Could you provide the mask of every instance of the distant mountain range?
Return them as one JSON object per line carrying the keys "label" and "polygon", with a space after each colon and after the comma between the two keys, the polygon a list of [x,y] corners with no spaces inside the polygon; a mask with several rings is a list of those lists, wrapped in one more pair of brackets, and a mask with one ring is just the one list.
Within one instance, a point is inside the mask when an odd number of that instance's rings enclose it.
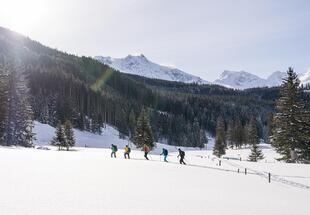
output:
{"label": "distant mountain range", "polygon": [[[149,60],[143,55],[133,56],[135,55],[129,55],[124,58],[115,58],[99,56],[96,56],[95,59],[119,71],[124,73],[133,74],[150,78],[166,80],[171,81],[175,81],[187,83],[210,84],[215,84],[223,86],[230,88],[239,89],[243,89],[261,87],[272,87],[281,85],[283,78],[285,78],[286,74],[285,72],[275,71],[277,72],[272,73],[269,77],[265,79],[244,71],[224,71],[218,79],[213,82],[206,81],[199,77],[190,74],[183,71],[179,69],[165,66],[155,63]],[[300,76],[301,83],[304,84],[310,83],[310,71]]]}
{"label": "distant mountain range", "polygon": [[241,71],[240,72],[236,71],[224,71],[220,77],[220,78],[214,81],[214,83],[220,85],[236,89],[244,89],[258,87],[270,87],[277,86],[281,85],[283,78],[285,78],[286,74],[285,72],[277,72],[273,73],[266,79],[261,78],[253,74],[247,72]]}

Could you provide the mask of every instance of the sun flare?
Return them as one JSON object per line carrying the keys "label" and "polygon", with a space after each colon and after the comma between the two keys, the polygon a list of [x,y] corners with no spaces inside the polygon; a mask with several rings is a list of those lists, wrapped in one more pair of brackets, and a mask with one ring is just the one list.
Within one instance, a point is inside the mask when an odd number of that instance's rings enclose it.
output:
{"label": "sun flare", "polygon": [[0,22],[4,22],[6,26],[19,32],[28,32],[34,29],[39,25],[44,24],[44,22],[48,16],[51,9],[51,5],[49,1],[41,0],[12,0],[8,1],[1,1],[0,16],[1,19]]}

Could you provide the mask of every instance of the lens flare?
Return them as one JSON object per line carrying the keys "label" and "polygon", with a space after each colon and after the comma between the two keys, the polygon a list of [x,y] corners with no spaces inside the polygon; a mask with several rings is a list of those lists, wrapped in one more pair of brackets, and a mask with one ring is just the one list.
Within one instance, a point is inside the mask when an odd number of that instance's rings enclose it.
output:
{"label": "lens flare", "polygon": [[102,87],[105,85],[108,80],[112,75],[113,74],[113,70],[110,68],[108,68],[108,69],[102,72],[102,73],[91,86],[91,89],[95,91],[97,91]]}

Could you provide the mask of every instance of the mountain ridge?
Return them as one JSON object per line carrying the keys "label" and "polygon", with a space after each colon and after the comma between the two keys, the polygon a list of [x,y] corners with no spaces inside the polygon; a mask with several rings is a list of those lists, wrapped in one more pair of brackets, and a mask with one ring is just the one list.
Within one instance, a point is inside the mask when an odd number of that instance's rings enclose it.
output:
{"label": "mountain ridge", "polygon": [[[95,56],[94,58],[102,63],[106,64],[111,67],[123,73],[137,75],[150,78],[187,83],[210,84],[220,85],[229,88],[237,89],[242,90],[251,88],[264,87],[274,87],[282,85],[283,78],[285,78],[286,74],[285,72],[277,71],[272,73],[266,78],[262,78],[254,74],[244,71],[234,71],[226,70],[221,74],[219,78],[212,82],[191,74],[183,71],[179,69],[158,64],[151,61],[142,54],[138,55],[129,55],[123,58],[116,58],[100,56]],[[301,84],[306,84],[310,83],[310,71],[300,76]]]}
{"label": "mountain ridge", "polygon": [[161,65],[153,62],[148,59],[142,54],[140,55],[129,55],[124,58],[115,58],[99,56],[95,56],[94,58],[102,63],[106,64],[111,67],[119,71],[124,73],[138,75],[150,78],[160,79],[170,81],[178,81],[186,83],[208,84],[211,83],[199,77],[185,72],[179,69]]}

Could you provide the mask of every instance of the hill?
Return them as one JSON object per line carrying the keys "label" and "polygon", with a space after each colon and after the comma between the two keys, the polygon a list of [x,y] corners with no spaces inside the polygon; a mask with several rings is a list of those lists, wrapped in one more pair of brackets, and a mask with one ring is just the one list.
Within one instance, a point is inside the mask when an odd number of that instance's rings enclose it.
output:
{"label": "hill", "polygon": [[[105,123],[116,127],[121,134],[128,135],[133,133],[134,122],[143,107],[148,107],[153,132],[156,140],[160,140],[172,145],[195,146],[201,145],[193,135],[195,129],[201,130],[200,134],[207,133],[214,136],[216,121],[219,116],[224,118],[227,124],[232,121],[240,120],[244,128],[251,117],[256,116],[260,124],[260,137],[266,139],[269,115],[273,110],[273,103],[278,94],[278,88],[266,88],[241,91],[226,88],[214,85],[187,84],[146,78],[139,76],[121,73],[91,58],[74,56],[45,46],[37,42],[6,29],[0,27],[0,64],[2,73],[7,74],[16,71],[26,80],[31,100],[31,105],[34,112],[34,119],[55,126],[59,121],[70,120],[77,129],[100,133],[100,124]],[[198,126],[194,127],[195,121]]]}

